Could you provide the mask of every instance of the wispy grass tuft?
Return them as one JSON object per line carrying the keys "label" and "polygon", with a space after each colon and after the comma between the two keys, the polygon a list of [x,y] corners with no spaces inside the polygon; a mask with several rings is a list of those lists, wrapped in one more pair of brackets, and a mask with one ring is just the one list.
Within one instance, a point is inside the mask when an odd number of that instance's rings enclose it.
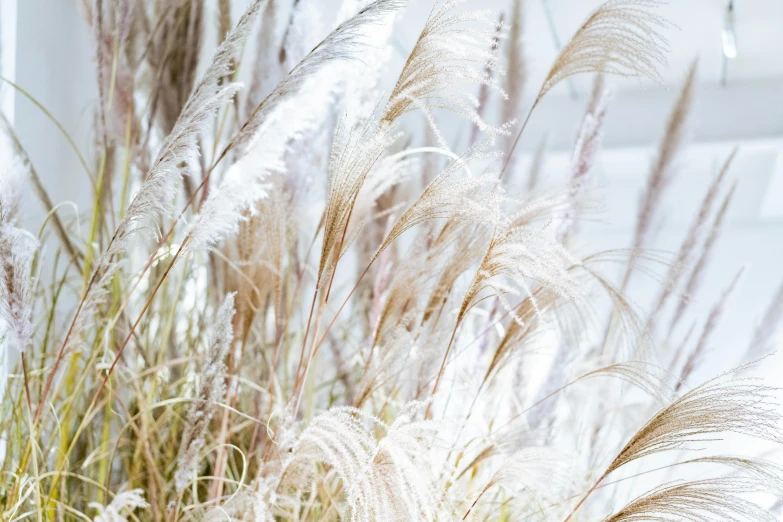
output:
{"label": "wispy grass tuft", "polygon": [[[768,520],[761,490],[780,495],[783,472],[775,451],[760,459],[750,442],[736,455],[721,455],[712,441],[729,435],[776,445],[782,441],[777,390],[757,379],[720,377],[694,385],[719,328],[732,321],[729,296],[741,283],[735,277],[707,317],[699,317],[681,300],[676,321],[704,326],[694,345],[689,335],[673,349],[656,328],[678,286],[693,296],[709,265],[734,189],[725,190],[727,164],[709,187],[679,252],[677,265],[694,266],[688,275],[671,268],[646,329],[622,288],[612,285],[613,268],[657,270],[661,256],[645,251],[673,167],[696,82],[691,68],[652,167],[634,249],[591,253],[578,226],[591,196],[612,74],[657,79],[665,59],[664,22],[653,0],[609,0],[589,17],[557,57],[537,96],[536,103],[562,80],[583,72],[597,73],[561,191],[549,190],[540,174],[548,151],[541,145],[526,176],[506,158],[526,83],[522,0],[501,14],[463,0],[436,1],[401,69],[388,71],[404,0],[344,1],[335,15],[313,0],[244,2],[189,0],[174,2],[85,0],[83,9],[95,50],[94,146],[85,154],[84,173],[57,172],[93,195],[73,219],[60,211],[5,118],[0,120],[0,344],[4,373],[0,388],[0,519],[127,521],[348,521],[555,520]],[[780,316],[779,291],[761,320],[748,354],[767,352]],[[19,198],[27,182],[36,190],[47,214],[33,234],[22,228],[37,217]],[[654,477],[662,457],[682,481],[662,483]],[[687,470],[709,465],[715,478],[692,480]],[[633,498],[641,488],[649,492],[607,515],[618,499]],[[443,111],[457,113],[459,129],[446,128]],[[682,450],[706,449],[695,458]]]}

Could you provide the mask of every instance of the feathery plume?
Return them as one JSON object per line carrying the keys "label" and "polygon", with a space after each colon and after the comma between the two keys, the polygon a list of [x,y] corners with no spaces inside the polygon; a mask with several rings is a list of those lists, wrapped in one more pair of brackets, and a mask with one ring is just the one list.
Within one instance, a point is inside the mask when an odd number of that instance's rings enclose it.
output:
{"label": "feathery plume", "polygon": [[282,307],[283,277],[284,266],[283,261],[289,242],[289,211],[287,197],[283,187],[284,178],[278,177],[270,183],[270,196],[259,204],[257,210],[245,221],[241,223],[240,231],[235,241],[239,260],[245,280],[238,283],[238,315],[245,331],[252,326],[247,321],[253,317],[254,312],[261,309],[270,292],[273,297],[274,306],[278,308]]}
{"label": "feathery plume", "polygon": [[[242,147],[240,160],[230,167],[219,188],[212,190],[199,215],[189,229],[188,236],[189,250],[216,243],[237,229],[240,220],[266,192],[262,181],[271,170],[283,170],[282,158],[290,139],[302,133],[312,124],[313,107],[328,107],[329,90],[318,84],[318,72],[325,64],[338,60],[352,59],[361,45],[368,26],[382,23],[387,16],[407,4],[406,0],[376,0],[343,23],[312,50],[275,88],[258,106],[221,155],[235,147]],[[360,169],[351,173],[350,190],[344,203],[354,201],[366,175],[369,169],[390,141],[381,132],[374,136],[367,150],[371,150]],[[306,90],[311,103],[303,104],[291,95]],[[346,223],[327,222],[327,224],[340,226]],[[332,243],[323,262],[331,251]]]}
{"label": "feathery plume", "polygon": [[[573,264],[568,253],[552,240],[546,237],[543,230],[527,225],[517,226],[499,223],[494,232],[489,246],[460,307],[458,318],[462,319],[486,288],[500,297],[506,294],[519,295],[521,290],[530,297],[534,308],[539,312],[529,281],[535,281],[539,284],[550,288],[564,296],[575,299],[581,292],[567,271],[567,266]],[[545,205],[549,202],[536,202],[521,210],[517,216],[522,217],[531,212],[535,212],[537,205]],[[506,304],[503,304],[517,321],[521,321]],[[501,297],[501,303],[505,302],[505,298]]]}
{"label": "feathery plume", "polygon": [[480,222],[485,219],[486,211],[481,198],[488,195],[488,190],[496,181],[496,175],[487,174],[461,179],[456,175],[471,162],[482,158],[497,157],[497,154],[486,150],[486,146],[479,145],[475,147],[464,156],[453,162],[429,184],[418,199],[397,221],[373,257],[373,260],[401,235],[406,231],[423,222],[435,219],[466,219]]}
{"label": "feathery plume", "polygon": [[[484,73],[486,77],[491,80],[493,76],[493,63],[497,60],[496,55],[504,29],[503,19],[503,15],[501,12],[496,28],[495,36],[492,40],[490,47],[491,57],[485,66]],[[476,104],[478,117],[483,120],[489,98],[490,91],[487,83],[481,83],[479,87],[479,92]],[[474,124],[471,130],[470,138],[468,143],[471,147],[478,141],[481,130],[478,125]],[[506,121],[514,120],[513,116]]]}
{"label": "feathery plume", "polygon": [[538,496],[543,492],[542,484],[558,484],[562,485],[568,483],[568,476],[563,457],[545,447],[538,448],[537,447],[525,448],[505,457],[505,461],[480,492],[462,519],[465,520],[488,490],[497,485],[504,485],[510,490],[515,492],[521,490],[526,491]]}
{"label": "feathery plume", "polygon": [[201,373],[202,379],[198,395],[192,402],[187,418],[187,423],[183,432],[175,477],[176,491],[183,491],[196,474],[200,451],[205,442],[204,438],[217,404],[223,401],[225,393],[225,380],[226,368],[224,360],[229,350],[233,337],[232,319],[234,315],[234,294],[228,294],[216,314],[212,333],[210,337],[205,364]]}
{"label": "feathery plume", "polygon": [[280,101],[293,93],[298,92],[303,83],[330,62],[354,59],[357,52],[361,48],[369,26],[383,23],[387,16],[407,5],[407,0],[375,0],[361,10],[354,16],[341,24],[312,50],[302,61],[297,64],[275,88],[256,108],[227,148],[242,147],[244,151],[249,150],[253,142],[258,139],[258,132],[271,111],[275,110]]}
{"label": "feathery plume", "polygon": [[735,478],[721,477],[661,486],[635,499],[619,511],[604,519],[604,522],[628,522],[639,521],[664,522],[674,520],[691,520],[697,522],[725,522],[762,521],[775,522],[775,517],[754,503],[744,499],[740,495],[764,490],[758,481],[746,478]]}
{"label": "feathery plume", "polygon": [[131,511],[140,508],[145,508],[150,505],[144,500],[144,491],[141,489],[132,489],[134,490],[123,491],[116,494],[110,503],[106,506],[93,502],[89,503],[89,507],[98,510],[98,515],[93,518],[93,522],[128,522],[127,516],[122,514],[125,511]]}
{"label": "feathery plume", "polygon": [[700,256],[691,271],[683,293],[679,300],[678,306],[672,318],[669,328],[672,332],[676,326],[684,315],[684,313],[690,301],[695,294],[707,265],[714,246],[721,232],[724,218],[736,188],[736,182],[728,192],[717,212],[712,224],[708,235],[703,245]]}
{"label": "feathery plume", "polygon": [[[552,364],[549,376],[539,390],[531,409],[556,396],[558,392],[579,382],[597,377],[608,377],[622,381],[644,392],[658,403],[663,404],[669,401],[672,396],[672,391],[665,382],[663,372],[656,366],[638,361],[631,361],[604,366],[587,372],[566,383],[568,375],[565,371],[569,362],[568,346],[561,345]],[[542,407],[531,411],[527,417],[529,424],[534,428],[542,424],[547,415],[551,416],[555,408],[551,407],[548,413]]]}
{"label": "feathery plume", "polygon": [[515,488],[522,487],[534,491],[539,490],[544,480],[564,483],[568,482],[567,473],[563,456],[546,447],[529,447],[518,451],[508,456],[505,462],[493,475],[487,488],[499,483],[506,483]]}
{"label": "feathery plume", "polygon": [[[131,201],[123,218],[118,225],[107,248],[96,263],[93,274],[77,309],[69,330],[63,342],[53,369],[50,373],[44,388],[44,397],[48,392],[58,366],[70,345],[76,341],[90,318],[91,313],[102,301],[107,291],[106,286],[120,265],[112,259],[126,248],[129,237],[138,229],[155,224],[162,216],[174,214],[173,202],[181,164],[196,150],[195,139],[209,120],[211,114],[233,98],[240,84],[221,85],[222,81],[230,71],[233,59],[240,49],[252,26],[252,21],[264,0],[254,0],[243,15],[234,29],[217,48],[209,65],[182,109],[171,132],[164,141],[160,151],[139,190]],[[111,367],[117,362],[119,355]]]}
{"label": "feathery plume", "polygon": [[[352,408],[333,408],[315,418],[302,433],[293,449],[292,457],[287,467],[283,485],[294,484],[301,474],[312,473],[312,464],[319,462],[326,464],[342,481],[347,499],[349,520],[363,522],[412,520],[421,518],[428,520],[436,518],[440,499],[439,491],[434,487],[435,479],[429,456],[430,446],[436,434],[437,423],[413,419],[424,403],[414,402],[406,405],[390,425]],[[369,421],[384,432],[382,438],[377,441],[363,421]]]}
{"label": "feathery plume", "polygon": [[331,256],[335,256],[333,266],[343,253],[345,235],[358,196],[367,176],[386,149],[401,137],[389,125],[380,125],[375,129],[369,121],[358,135],[344,136],[341,128],[337,129],[328,168],[327,202],[324,214],[324,233],[317,279],[319,285],[323,283]]}
{"label": "feathery plume", "polygon": [[4,331],[13,340],[12,345],[20,352],[24,352],[32,339],[33,329],[31,322],[31,265],[38,243],[30,234],[11,225],[7,219],[4,201],[0,201],[0,331]]}
{"label": "feathery plume", "polygon": [[713,203],[718,197],[723,181],[736,154],[736,147],[726,160],[718,174],[711,183],[697,213],[682,242],[675,261],[668,269],[664,284],[661,288],[659,296],[654,308],[648,320],[648,328],[652,322],[666,302],[678,283],[681,276],[683,267],[690,261],[698,238],[712,210]]}
{"label": "feathery plume", "polygon": [[[518,118],[524,96],[524,89],[527,77],[523,45],[524,11],[524,0],[513,0],[510,26],[509,30],[506,54],[507,60],[507,68],[505,77],[504,88],[509,97],[507,102],[502,105],[502,121],[512,121]],[[510,134],[506,139],[504,150],[509,150],[513,139]]]}
{"label": "feathery plume", "polygon": [[[398,154],[392,154],[379,160],[368,173],[357,201],[357,207],[362,207],[361,215],[370,215],[373,209],[377,207],[380,199],[394,187],[402,185],[409,180],[411,176],[416,170],[420,163],[420,159],[402,156]],[[395,206],[391,208],[382,210],[383,215],[390,214],[397,210]]]}
{"label": "feathery plume", "polygon": [[130,46],[130,39],[136,15],[137,4],[130,0],[122,0],[111,2],[96,2],[89,22],[92,26],[95,43],[95,56],[98,81],[99,100],[98,108],[102,139],[108,143],[123,141],[128,120],[133,123],[134,129],[138,127],[134,112],[134,70],[135,64],[131,63],[133,52],[125,52]]}
{"label": "feathery plume", "polygon": [[772,350],[771,344],[778,329],[781,317],[783,317],[783,281],[773,296],[761,320],[754,331],[752,339],[746,351],[745,360],[747,362],[755,360],[765,355]]}
{"label": "feathery plume", "polygon": [[[365,35],[366,47],[361,56],[362,66],[346,68],[344,73],[338,73],[340,83],[336,93],[340,103],[340,108],[334,110],[344,115],[346,128],[355,129],[361,126],[363,117],[374,113],[378,108],[379,101],[384,97],[387,87],[384,83],[385,75],[394,51],[392,44],[395,26],[393,21],[398,15],[394,15],[390,22],[374,28]],[[362,6],[368,3],[367,0],[344,0],[337,16],[338,21],[345,20],[356,12]]]}
{"label": "feathery plume", "polygon": [[[466,94],[460,83],[484,85],[507,100],[508,96],[501,88],[497,79],[492,77],[491,72],[498,69],[495,40],[505,39],[507,31],[492,18],[492,11],[450,12],[466,0],[448,0],[435,6],[404,66],[383,112],[381,121],[391,124],[404,114],[413,110],[421,110],[430,124],[440,146],[448,150],[448,145],[434,123],[431,108],[439,108],[449,110],[473,122],[481,131],[494,135],[507,135],[514,121],[495,126],[487,124],[478,113],[479,100]],[[474,70],[470,65],[476,62],[484,63],[484,71]],[[464,27],[468,23],[474,23],[476,27]]]}
{"label": "feathery plume", "polygon": [[[164,13],[169,14],[160,20],[160,29],[150,34],[151,40],[148,51],[145,56],[155,73],[156,80],[152,90],[151,105],[158,117],[159,125],[164,134],[171,133],[180,115],[192,92],[197,79],[197,67],[204,40],[204,0],[186,0],[165,6],[155,5]],[[132,1],[139,10],[142,5]]]}
{"label": "feathery plume", "polygon": [[692,102],[696,73],[696,62],[693,62],[689,70],[667,124],[663,139],[661,140],[656,158],[648,175],[646,188],[638,215],[634,240],[634,248],[640,248],[645,244],[655,209],[658,205],[664,191],[670,183],[672,176],[671,166],[682,145],[685,126]]}
{"label": "feathery plume", "polygon": [[104,255],[104,263],[123,248],[127,237],[139,223],[154,223],[164,215],[172,215],[174,211],[173,203],[174,189],[179,177],[180,163],[186,161],[195,149],[194,139],[207,123],[214,112],[232,99],[240,87],[238,83],[220,84],[229,72],[234,58],[241,48],[251,29],[254,18],[265,0],[254,0],[239,20],[236,27],[228,34],[216,50],[211,62],[183,108],[171,132],[167,137],[143,184],[129,205],[125,216],[117,228],[110,248]]}
{"label": "feathery plume", "polygon": [[772,441],[783,441],[779,426],[780,414],[773,396],[773,389],[746,379],[727,380],[725,373],[694,388],[657,413],[633,436],[606,470],[604,477],[624,465],[646,456],[666,451],[690,448],[693,443],[704,441],[706,436],[716,436],[723,433],[735,433]]}
{"label": "feathery plume", "polygon": [[[433,319],[433,328],[437,323],[442,310],[453,291],[456,281],[472,266],[479,262],[487,244],[482,228],[469,222],[462,224],[455,221],[448,221],[443,227],[436,240],[431,247],[433,251],[427,259],[432,263],[442,263],[435,284],[431,290],[429,299],[425,305],[422,321],[427,322]],[[440,255],[447,255],[444,262]]]}
{"label": "feathery plume", "polygon": [[638,361],[630,361],[601,367],[583,374],[572,382],[576,382],[595,377],[611,377],[628,383],[647,394],[659,403],[665,403],[671,399],[672,391],[666,384],[662,370],[654,365]]}
{"label": "feathery plume", "polygon": [[687,460],[683,464],[701,463],[726,465],[734,468],[738,471],[749,476],[754,479],[767,490],[773,493],[779,498],[783,495],[783,467],[780,465],[771,461],[759,458],[739,456],[710,456]]}
{"label": "feathery plume", "polygon": [[[665,132],[659,146],[656,158],[647,177],[647,182],[638,213],[633,242],[633,248],[636,253],[647,244],[650,229],[663,195],[670,184],[673,175],[672,166],[682,145],[687,119],[691,106],[695,83],[697,61],[691,65],[674,107],[667,123]],[[625,290],[631,277],[634,264],[632,259],[623,278],[621,289]]]}
{"label": "feathery plume", "polygon": [[2,117],[2,126],[5,133],[0,138],[0,183],[0,331],[12,339],[11,345],[20,352],[24,351],[31,340],[33,331],[31,320],[31,265],[38,243],[34,236],[15,226],[17,213],[20,205],[22,185],[29,176],[30,168],[29,161],[20,148],[6,119]]}
{"label": "feathery plume", "polygon": [[416,340],[408,330],[413,323],[415,314],[408,312],[398,322],[388,334],[379,333],[377,337],[383,336],[382,345],[373,346],[361,380],[358,387],[358,392],[354,401],[354,406],[359,407],[371,396],[374,391],[395,378],[403,368],[406,358],[414,348]]}
{"label": "feathery plume", "polygon": [[[524,326],[523,320],[515,313],[506,296],[526,294],[537,314],[541,313],[532,290],[530,282],[549,288],[566,297],[576,299],[580,290],[568,273],[565,261],[570,256],[555,241],[544,236],[543,230],[535,230],[533,226],[526,223],[542,209],[550,206],[548,200],[531,204],[509,218],[499,217],[498,208],[494,208],[496,218],[490,243],[461,303],[451,339],[447,345],[432,391],[433,396],[437,390],[450,354],[457,329],[470,309],[483,299],[494,295],[515,321]],[[523,223],[516,226],[515,222]]]}
{"label": "feathery plume", "polygon": [[[552,308],[556,306],[557,294],[549,289],[540,286],[533,291],[533,296],[526,297],[514,311],[516,319],[510,322],[504,334],[497,345],[484,377],[484,381],[488,380],[496,369],[504,367],[503,363],[515,347],[522,345],[536,332],[543,322],[541,317]],[[564,350],[557,352],[563,354]]]}
{"label": "feathery plume", "polygon": [[[747,366],[741,366],[731,371],[724,373],[687,392],[657,413],[641,428],[634,434],[595,483],[582,497],[563,522],[568,522],[576,512],[607,476],[624,465],[647,456],[669,451],[693,449],[694,443],[720,439],[719,434],[732,433],[780,443],[783,439],[783,434],[779,425],[781,416],[774,394],[776,389],[755,383],[752,379],[728,379],[729,374],[743,371]],[[614,520],[634,520],[626,517]]]}
{"label": "feathery plume", "polygon": [[700,362],[707,347],[710,339],[722,316],[727,302],[741,276],[744,271],[742,267],[734,277],[731,282],[724,290],[711,309],[703,328],[702,332],[697,342],[696,346],[686,361],[680,373],[679,381],[675,387],[675,391],[678,391],[696,367]]}
{"label": "feathery plume", "polygon": [[665,52],[666,41],[659,31],[668,26],[666,20],[648,10],[663,4],[657,0],[609,0],[603,4],[588,17],[560,52],[553,64],[537,96],[537,101],[562,80],[577,74],[589,72],[603,73],[629,77],[647,78],[662,83],[658,68],[666,64]]}
{"label": "feathery plume", "polygon": [[[282,172],[285,168],[281,159],[287,147],[290,134],[284,123],[277,128],[280,132],[271,134],[270,139],[260,143],[229,168],[218,186],[211,188],[207,197],[198,214],[189,225],[183,245],[183,253],[197,251],[208,246],[215,245],[227,237],[238,232],[240,223],[248,219],[248,214],[253,215],[256,204],[267,196],[269,186],[265,181],[271,172]],[[288,122],[294,121],[298,123],[298,119],[294,118]]]}
{"label": "feathery plume", "polygon": [[588,183],[588,177],[601,145],[603,124],[607,109],[610,96],[610,91],[604,89],[603,82],[603,77],[600,73],[596,77],[591,98],[584,116],[574,151],[568,178],[568,202],[564,215],[559,224],[556,231],[556,237],[562,244],[566,241],[573,227],[581,205],[581,199]]}
{"label": "feathery plume", "polygon": [[508,153],[501,176],[505,174],[532,112],[544,96],[561,81],[574,75],[588,72],[611,74],[626,77],[648,78],[663,83],[657,68],[666,65],[667,41],[659,31],[668,26],[667,21],[649,10],[664,3],[658,0],[609,0],[592,12],[559,53],[548,73]]}

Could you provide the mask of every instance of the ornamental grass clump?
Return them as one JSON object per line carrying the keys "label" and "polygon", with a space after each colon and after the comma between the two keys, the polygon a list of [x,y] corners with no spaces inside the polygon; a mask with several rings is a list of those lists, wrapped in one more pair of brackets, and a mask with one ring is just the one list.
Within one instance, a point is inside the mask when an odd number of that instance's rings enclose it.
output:
{"label": "ornamental grass clump", "polygon": [[[612,98],[606,84],[614,74],[660,81],[666,59],[665,22],[655,0],[608,0],[590,15],[559,53],[529,107],[525,107],[524,2],[514,0],[509,13],[473,9],[472,0],[437,0],[398,72],[388,60],[396,17],[407,8],[407,0],[344,0],[336,16],[316,0],[266,1],[233,2],[85,0],[83,10],[94,46],[97,89],[93,148],[78,153],[93,185],[68,171],[93,197],[76,219],[62,211],[4,117],[0,123],[0,328],[5,370],[0,388],[0,519],[127,521],[512,521],[771,521],[783,479],[776,453],[721,455],[717,441],[726,438],[783,443],[775,389],[746,374],[768,351],[781,311],[779,291],[768,308],[740,367],[700,384],[692,381],[719,323],[731,319],[728,304],[740,274],[726,288],[693,342],[674,331],[710,262],[734,188],[726,188],[732,155],[707,191],[674,263],[645,317],[624,295],[630,276],[654,270],[655,255],[645,252],[662,195],[669,188],[695,89],[695,64],[684,80],[642,196],[633,243],[606,253],[574,248],[590,206],[592,179]],[[526,187],[512,157],[529,116],[558,82],[583,72],[596,75],[561,191],[533,191],[545,148],[539,149]],[[38,211],[20,207],[21,190],[33,186],[47,215],[41,228],[22,228]],[[455,140],[443,121],[464,126]],[[218,28],[218,42],[208,39],[210,23]],[[690,468],[713,473],[694,478]],[[647,475],[664,468],[672,476]]]}

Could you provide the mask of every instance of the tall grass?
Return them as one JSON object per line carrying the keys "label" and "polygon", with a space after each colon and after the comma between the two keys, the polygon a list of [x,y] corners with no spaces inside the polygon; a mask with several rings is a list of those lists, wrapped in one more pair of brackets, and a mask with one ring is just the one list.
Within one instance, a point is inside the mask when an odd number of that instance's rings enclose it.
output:
{"label": "tall grass", "polygon": [[[657,261],[643,250],[658,203],[671,178],[670,164],[683,139],[695,73],[691,68],[650,174],[632,249],[577,255],[572,246],[590,198],[591,176],[610,104],[606,75],[659,78],[666,47],[656,0],[609,0],[588,17],[554,62],[529,109],[522,106],[526,78],[522,28],[524,2],[514,1],[510,14],[471,10],[468,0],[436,2],[394,83],[385,85],[395,17],[406,8],[406,0],[344,1],[330,31],[323,7],[315,0],[252,0],[239,18],[229,2],[179,1],[86,0],[83,9],[95,47],[98,94],[92,167],[92,206],[81,210],[90,227],[80,228],[56,212],[56,194],[48,192],[8,123],[3,120],[0,196],[0,314],[7,373],[2,393],[0,508],[1,520],[252,520],[257,521],[568,520],[773,520],[765,494],[781,496],[781,466],[753,455],[685,454],[727,436],[783,443],[775,388],[729,372],[699,385],[691,379],[737,280],[730,282],[695,344],[662,330],[670,296],[696,292],[734,189],[724,190],[726,166],[710,187],[650,316],[643,321],[622,294],[633,270]],[[510,160],[531,112],[558,82],[579,73],[597,74],[563,189],[542,195],[517,183],[525,174]],[[19,193],[31,182],[51,217],[37,235],[20,229]],[[709,469],[713,475],[688,481],[638,480],[651,486],[634,499],[636,477],[661,470]],[[781,313],[775,297],[747,355],[761,357]],[[447,110],[463,118],[468,145],[450,144],[439,126]],[[220,29],[217,44],[206,37],[210,23]],[[677,299],[675,325],[689,300]],[[698,240],[714,213],[705,242]]]}

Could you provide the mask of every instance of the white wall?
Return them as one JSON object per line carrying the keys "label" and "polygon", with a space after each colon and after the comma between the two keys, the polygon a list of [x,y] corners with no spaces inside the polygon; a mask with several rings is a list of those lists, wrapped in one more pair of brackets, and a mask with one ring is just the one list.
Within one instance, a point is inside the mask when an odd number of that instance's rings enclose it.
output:
{"label": "white wall", "polygon": [[[0,3],[0,74],[7,79],[11,81],[15,80],[16,59],[17,17],[17,5],[16,0],[7,0]],[[4,81],[0,86],[0,109],[10,122],[14,122],[14,89]]]}
{"label": "white wall", "polygon": [[[92,161],[91,127],[96,95],[96,83],[91,60],[91,49],[86,26],[73,0],[23,0],[17,4],[16,82],[39,102],[62,124],[89,162]],[[55,202],[72,201],[81,206],[90,201],[91,185],[73,150],[60,132],[44,113],[24,96],[17,93],[15,97],[15,127],[21,142]],[[28,224],[37,228],[40,224],[42,207],[33,194],[29,193],[23,203],[23,210]],[[63,216],[71,216],[74,211],[70,208],[63,208]]]}

